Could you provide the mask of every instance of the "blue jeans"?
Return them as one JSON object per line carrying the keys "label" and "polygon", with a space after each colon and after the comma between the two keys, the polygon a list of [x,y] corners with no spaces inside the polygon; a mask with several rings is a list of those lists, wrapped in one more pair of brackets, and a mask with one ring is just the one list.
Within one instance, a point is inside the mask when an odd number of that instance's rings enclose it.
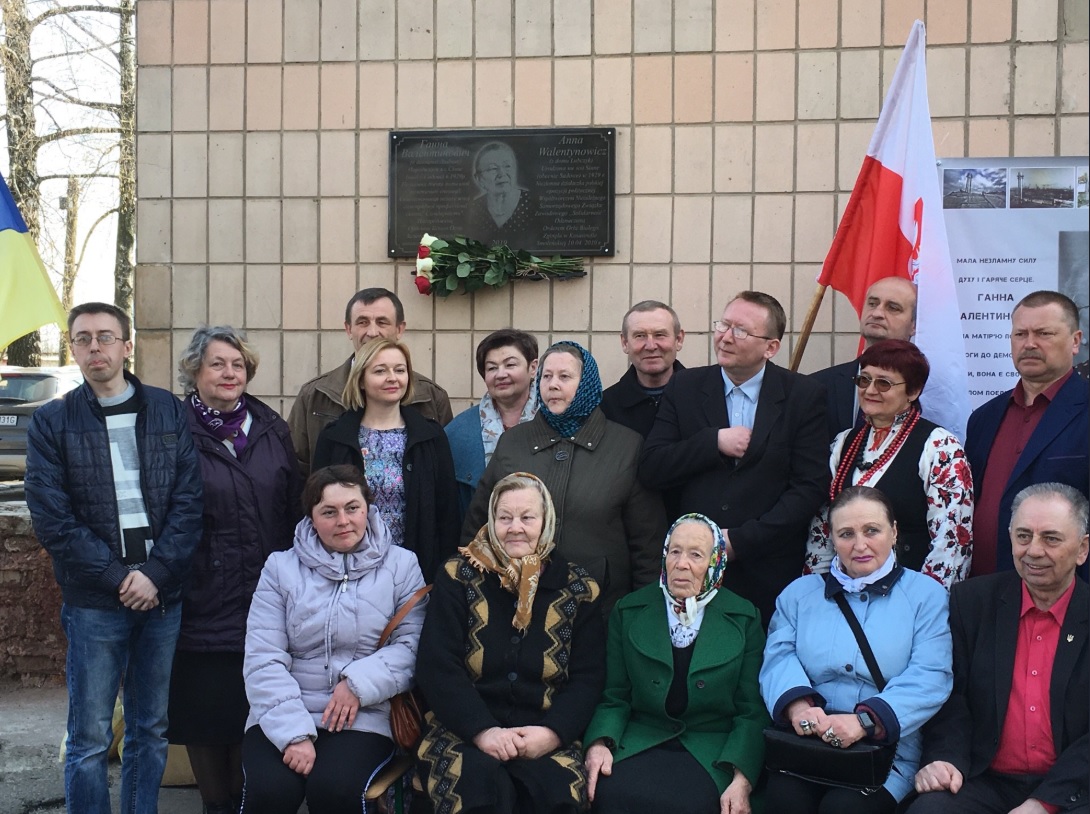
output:
{"label": "blue jeans", "polygon": [[180,602],[170,608],[139,612],[124,608],[108,610],[62,606],[61,621],[68,640],[66,677],[69,700],[67,751],[65,765],[65,793],[68,810],[74,814],[110,814],[107,765],[108,751],[112,741],[111,719],[119,687],[124,677],[124,708],[126,725],[121,778],[121,814],[154,814],[157,810],[159,789],[166,763],[168,746],[165,736],[170,675],[181,615]]}

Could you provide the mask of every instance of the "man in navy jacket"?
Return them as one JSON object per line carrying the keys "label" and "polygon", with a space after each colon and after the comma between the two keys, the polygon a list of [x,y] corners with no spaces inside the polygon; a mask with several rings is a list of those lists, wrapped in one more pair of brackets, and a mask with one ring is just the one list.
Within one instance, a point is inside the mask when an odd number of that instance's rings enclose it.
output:
{"label": "man in navy jacket", "polygon": [[182,587],[203,528],[200,467],[181,403],[166,390],[145,386],[123,369],[132,348],[130,318],[114,305],[88,302],[73,309],[68,318],[69,335],[85,384],[36,411],[29,429],[26,492],[36,535],[53,560],[54,572],[63,595],[62,622],[68,642],[66,677],[69,695],[68,740],[65,767],[65,793],[69,812],[109,812],[107,762],[114,700],[123,681],[126,728],[121,795],[123,814],[155,811],[167,754],[166,728],[169,679],[180,621]]}

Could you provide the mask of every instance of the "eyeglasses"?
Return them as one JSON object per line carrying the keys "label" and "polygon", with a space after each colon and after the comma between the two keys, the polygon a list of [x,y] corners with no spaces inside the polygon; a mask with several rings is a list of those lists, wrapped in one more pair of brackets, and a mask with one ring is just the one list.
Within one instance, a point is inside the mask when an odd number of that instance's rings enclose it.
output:
{"label": "eyeglasses", "polygon": [[882,393],[888,392],[893,387],[906,384],[906,381],[894,382],[884,378],[875,378],[865,374],[856,375],[852,380],[857,388],[865,390],[869,388],[872,382],[877,392]]}
{"label": "eyeglasses", "polygon": [[111,345],[120,340],[120,337],[113,334],[104,332],[93,336],[89,334],[79,334],[71,338],[71,344],[82,347],[89,346],[92,341],[97,341],[99,345],[106,346]]}
{"label": "eyeglasses", "polygon": [[714,332],[722,334],[730,332],[736,340],[740,341],[752,336],[752,337],[771,341],[773,337],[759,335],[755,334],[740,326],[722,320],[712,321],[712,328]]}

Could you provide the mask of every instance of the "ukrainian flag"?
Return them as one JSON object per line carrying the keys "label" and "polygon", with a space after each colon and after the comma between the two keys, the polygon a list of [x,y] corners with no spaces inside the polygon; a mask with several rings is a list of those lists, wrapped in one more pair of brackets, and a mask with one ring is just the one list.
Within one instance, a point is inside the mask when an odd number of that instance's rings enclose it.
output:
{"label": "ukrainian flag", "polygon": [[0,348],[46,324],[55,323],[62,326],[66,324],[67,317],[21,214],[1,173],[0,176]]}

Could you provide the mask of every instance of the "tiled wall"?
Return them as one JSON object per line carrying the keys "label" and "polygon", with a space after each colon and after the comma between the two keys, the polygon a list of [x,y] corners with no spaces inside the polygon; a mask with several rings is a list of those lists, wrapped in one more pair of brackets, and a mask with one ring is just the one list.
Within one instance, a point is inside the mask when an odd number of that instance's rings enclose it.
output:
{"label": "tiled wall", "polygon": [[[138,0],[138,371],[160,386],[173,382],[174,359],[198,322],[244,325],[263,356],[252,390],[286,411],[302,382],[342,361],[351,349],[342,331],[344,303],[357,288],[383,284],[404,299],[415,365],[445,386],[460,408],[483,391],[471,360],[476,342],[489,330],[513,324],[541,335],[589,342],[609,383],[625,369],[616,334],[628,304],[649,297],[673,302],[688,332],[682,361],[702,365],[709,360],[709,326],[731,293],[747,286],[771,292],[784,303],[793,330],[805,316],[817,274],[865,152],[885,91],[914,18],[927,22],[930,101],[938,156],[1076,155],[1088,153],[1088,25],[1086,0],[366,0]],[[408,263],[386,260],[388,129],[533,126],[608,125],[618,128],[616,257],[593,260],[586,279],[556,284],[536,282],[439,301],[416,293]],[[810,371],[852,357],[857,320],[846,300],[828,293],[801,368]],[[790,340],[776,361],[787,364]]]}

